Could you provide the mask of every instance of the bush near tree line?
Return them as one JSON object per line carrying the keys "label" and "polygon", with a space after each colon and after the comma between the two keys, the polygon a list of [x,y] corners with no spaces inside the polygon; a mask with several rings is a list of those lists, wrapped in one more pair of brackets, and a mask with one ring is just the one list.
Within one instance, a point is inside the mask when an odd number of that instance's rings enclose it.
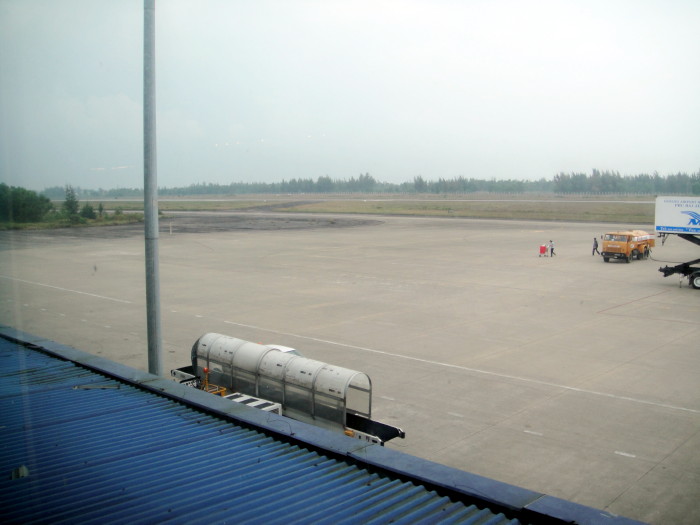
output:
{"label": "bush near tree line", "polygon": [[87,219],[95,220],[105,216],[103,203],[99,204],[97,213],[91,204],[85,203],[81,208],[76,191],[72,186],[66,186],[64,190],[65,194],[60,210],[56,210],[49,198],[36,192],[19,187],[12,187],[0,182],[0,221],[15,223],[58,222],[68,222],[72,224],[85,223]]}
{"label": "bush near tree line", "polygon": [[4,183],[0,183],[0,221],[24,223],[29,222],[40,222],[54,207],[48,197],[40,195],[33,191],[18,187],[9,186]]}

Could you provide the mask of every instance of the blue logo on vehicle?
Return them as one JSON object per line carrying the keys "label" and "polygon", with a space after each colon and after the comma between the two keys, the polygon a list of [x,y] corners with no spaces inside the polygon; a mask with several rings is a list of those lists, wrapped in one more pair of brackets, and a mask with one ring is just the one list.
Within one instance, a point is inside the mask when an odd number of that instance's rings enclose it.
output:
{"label": "blue logo on vehicle", "polygon": [[686,214],[690,216],[690,219],[688,225],[700,225],[700,213],[693,211],[684,211],[680,213]]}

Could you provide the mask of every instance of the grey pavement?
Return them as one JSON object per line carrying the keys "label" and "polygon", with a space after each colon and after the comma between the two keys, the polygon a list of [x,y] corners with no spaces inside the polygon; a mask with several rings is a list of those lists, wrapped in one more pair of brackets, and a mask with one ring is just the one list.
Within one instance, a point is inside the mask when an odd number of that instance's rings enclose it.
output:
{"label": "grey pavement", "polygon": [[[607,264],[591,253],[593,237],[620,226],[651,230],[651,225],[613,225],[574,223],[379,217],[353,227],[323,227],[313,227],[305,229],[225,229],[188,234],[187,228],[162,228],[160,247],[164,370],[188,364],[191,344],[205,332],[218,332],[257,342],[290,345],[309,357],[369,373],[374,387],[373,418],[405,429],[408,438],[386,445],[440,463],[650,523],[700,524],[700,293],[675,277],[664,278],[656,269],[668,261],[681,262],[698,257],[698,247],[674,237],[653,251],[651,260]],[[144,242],[141,235],[111,235],[107,229],[103,235],[1,234],[0,244],[0,322],[141,369],[147,369],[144,276]],[[539,257],[539,245],[553,239],[557,256]],[[215,214],[213,220],[224,225],[228,214]]]}

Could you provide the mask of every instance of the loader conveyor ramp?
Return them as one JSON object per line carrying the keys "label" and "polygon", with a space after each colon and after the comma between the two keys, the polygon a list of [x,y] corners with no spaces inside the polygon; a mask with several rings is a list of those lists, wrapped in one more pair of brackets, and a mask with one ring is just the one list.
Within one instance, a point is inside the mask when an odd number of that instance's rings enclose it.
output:
{"label": "loader conveyor ramp", "polygon": [[255,343],[215,333],[208,333],[198,339],[192,347],[192,369],[195,376],[201,379],[207,376],[210,383],[223,387],[232,392],[236,392],[280,404],[284,415],[323,426],[341,429],[350,427],[360,431],[371,428],[379,430],[383,441],[396,437],[403,437],[403,431],[371,420],[372,387],[370,378],[364,373],[307,358],[294,353],[281,351],[274,347]]}

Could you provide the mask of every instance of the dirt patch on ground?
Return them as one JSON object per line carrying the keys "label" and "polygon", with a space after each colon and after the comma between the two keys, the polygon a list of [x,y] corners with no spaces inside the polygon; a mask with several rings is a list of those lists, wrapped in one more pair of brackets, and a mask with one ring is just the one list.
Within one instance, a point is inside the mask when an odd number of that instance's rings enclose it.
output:
{"label": "dirt patch on ground", "polygon": [[[278,215],[273,214],[209,212],[184,212],[178,213],[170,212],[159,219],[159,230],[161,234],[176,233],[210,233],[214,232],[290,230],[342,228],[381,224],[382,220],[342,217]],[[28,230],[0,231],[0,249],[17,248],[25,244],[34,245],[39,242],[48,244],[73,239],[117,239],[144,235],[144,223],[133,223],[132,224],[112,226],[87,226],[46,230]]]}
{"label": "dirt patch on ground", "polygon": [[261,214],[197,213],[184,213],[170,215],[160,220],[160,232],[169,232],[171,225],[173,230],[182,233],[200,233],[221,232],[241,230],[290,230],[329,228],[343,228],[378,224],[382,224],[380,220],[356,218],[318,216],[271,215]]}
{"label": "dirt patch on ground", "polygon": [[246,208],[247,211],[266,212],[275,212],[280,210],[284,211],[288,209],[315,203],[319,201],[316,200],[306,200],[302,201],[286,201],[278,203],[269,202],[262,205],[248,208]]}

